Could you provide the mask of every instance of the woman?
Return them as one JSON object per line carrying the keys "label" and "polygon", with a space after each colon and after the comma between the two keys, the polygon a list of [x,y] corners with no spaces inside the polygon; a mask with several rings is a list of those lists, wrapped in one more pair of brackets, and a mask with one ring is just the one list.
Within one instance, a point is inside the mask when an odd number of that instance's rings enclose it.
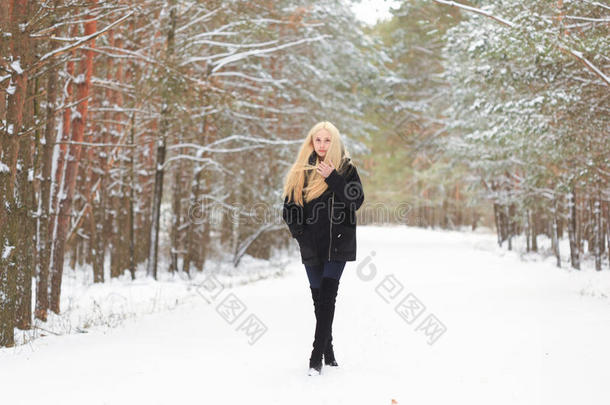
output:
{"label": "woman", "polygon": [[286,176],[282,196],[284,200],[283,217],[292,236],[298,241],[302,260],[308,277],[316,315],[316,325],[312,352],[309,361],[309,375],[320,375],[322,366],[322,356],[326,365],[337,366],[332,344],[332,324],[334,316],[335,304],[339,283],[346,261],[356,261],[356,212],[363,202],[364,194],[358,172],[345,149],[338,130],[332,123],[323,120],[312,127],[300,148],[295,162]]}

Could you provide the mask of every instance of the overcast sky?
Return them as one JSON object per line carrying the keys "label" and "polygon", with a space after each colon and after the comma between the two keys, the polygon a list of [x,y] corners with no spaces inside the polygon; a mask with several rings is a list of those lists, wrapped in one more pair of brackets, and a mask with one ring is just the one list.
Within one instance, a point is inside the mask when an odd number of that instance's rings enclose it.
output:
{"label": "overcast sky", "polygon": [[360,4],[353,4],[352,8],[357,17],[367,23],[374,24],[379,19],[389,18],[391,16],[389,12],[390,5],[394,8],[398,8],[400,1],[394,0],[362,0]]}

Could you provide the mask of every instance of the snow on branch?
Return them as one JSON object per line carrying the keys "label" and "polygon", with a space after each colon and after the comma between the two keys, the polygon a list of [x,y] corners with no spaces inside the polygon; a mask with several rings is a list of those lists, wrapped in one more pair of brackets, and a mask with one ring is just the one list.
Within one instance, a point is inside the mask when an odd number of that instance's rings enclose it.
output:
{"label": "snow on branch", "polygon": [[271,231],[283,229],[283,226],[279,224],[267,223],[261,226],[254,232],[243,240],[240,244],[237,250],[234,255],[233,259],[233,263],[234,267],[238,266],[242,258],[245,254],[250,245],[256,241],[259,237],[261,235],[266,232]]}
{"label": "snow on branch", "polygon": [[224,173],[231,174],[229,171],[224,168],[221,164],[214,160],[210,158],[199,157],[188,155],[180,154],[182,155],[177,155],[172,157],[164,162],[162,166],[163,169],[167,168],[171,162],[179,160],[184,159],[201,163],[207,164],[213,166],[217,170]]}
{"label": "snow on branch", "polygon": [[54,142],[54,144],[59,144],[80,145],[84,146],[101,147],[125,147],[132,148],[137,146],[138,145],[130,144],[126,144],[104,143],[93,143],[87,142],[65,141],[56,141],[58,142]]}
{"label": "snow on branch", "polygon": [[595,1],[589,4],[595,5],[609,10],[610,10],[610,6],[602,4],[603,3],[595,2]]}
{"label": "snow on branch", "polygon": [[507,20],[500,17],[495,16],[483,10],[452,1],[438,0],[432,0],[437,3],[454,7],[463,9],[472,12],[482,15],[495,20],[509,27],[514,28],[515,24]]}
{"label": "snow on branch", "polygon": [[[514,23],[503,18],[495,16],[483,10],[462,4],[454,1],[438,0],[432,0],[435,2],[441,4],[459,8],[485,16],[501,23],[502,24],[511,28],[517,27]],[[560,49],[566,52],[583,63],[587,68],[603,80],[606,86],[610,86],[610,78],[592,63],[588,60],[579,52],[559,45]]]}
{"label": "snow on branch", "polygon": [[[206,145],[202,145],[193,143],[183,143],[172,145],[167,147],[167,151],[185,148],[191,148],[196,150],[199,155],[203,153],[232,153],[248,151],[264,147],[266,145],[283,145],[300,144],[303,140],[277,140],[241,135],[233,135],[218,140]],[[182,159],[211,164],[221,171],[224,170],[217,162],[210,158],[197,157],[184,154],[179,154],[171,158],[164,162],[163,168],[167,167],[171,162]],[[231,148],[219,148],[218,146],[224,143],[238,140],[252,142],[249,144]]]}
{"label": "snow on branch", "polygon": [[232,136],[225,137],[206,145],[202,145],[191,143],[184,143],[172,145],[168,147],[168,150],[183,148],[192,148],[196,149],[200,152],[227,152],[240,151],[241,148],[224,149],[214,148],[217,146],[227,142],[240,140],[241,141],[247,141],[260,144],[275,145],[288,145],[301,143],[303,140],[276,140],[257,137],[240,135],[230,135]]}
{"label": "snow on branch", "polygon": [[592,18],[588,17],[572,16],[565,16],[566,19],[571,19],[584,21],[595,22],[610,22],[610,18]]}
{"label": "snow on branch", "polygon": [[574,57],[579,60],[587,67],[605,81],[606,85],[610,85],[610,78],[583,56],[581,52],[575,51],[571,49],[563,47],[564,46],[559,46],[562,50],[570,54]]}
{"label": "snow on branch", "polygon": [[227,71],[223,72],[218,72],[209,76],[214,76],[237,77],[257,82],[267,82],[271,83],[280,84],[286,83],[288,84],[291,82],[287,79],[280,79],[257,77],[246,74],[242,72],[236,71]]}
{"label": "snow on branch", "polygon": [[229,56],[223,58],[217,61],[212,63],[215,67],[212,69],[211,73],[215,72],[221,68],[225,65],[235,62],[239,60],[244,59],[250,56],[262,55],[280,50],[289,47],[298,45],[302,43],[305,43],[318,41],[331,36],[329,35],[321,35],[313,38],[304,38],[296,41],[283,44],[273,47],[265,49],[259,49],[242,52]]}
{"label": "snow on branch", "polygon": [[[64,47],[56,49],[42,56],[38,61],[32,68],[34,69],[39,67],[45,63],[49,59],[58,55],[79,47],[84,44],[109,30],[121,23],[130,17],[135,13],[132,11],[111,24],[100,30],[88,36],[80,37],[73,43]],[[53,35],[50,39],[56,39]]]}
{"label": "snow on branch", "polygon": [[222,4],[221,6],[216,9],[201,16],[194,18],[187,24],[181,27],[176,29],[176,32],[180,32],[183,31],[189,27],[193,25],[207,20],[215,14],[216,14],[220,11],[225,8],[225,4]]}

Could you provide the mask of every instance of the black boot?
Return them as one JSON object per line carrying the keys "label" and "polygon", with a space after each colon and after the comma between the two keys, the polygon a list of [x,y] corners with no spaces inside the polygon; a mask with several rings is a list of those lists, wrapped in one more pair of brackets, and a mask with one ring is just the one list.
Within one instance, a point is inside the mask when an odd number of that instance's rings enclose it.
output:
{"label": "black boot", "polygon": [[[334,305],[331,316],[331,327],[328,341],[325,348],[323,358],[324,356],[324,363],[325,365],[337,367],[338,364],[335,358],[334,351],[332,343],[332,324],[334,317]],[[314,304],[314,310],[317,321],[319,310],[319,288],[314,288],[310,286],[312,297]]]}
{"label": "black boot", "polygon": [[339,366],[335,358],[334,353],[332,342],[332,327],[334,316],[335,309],[335,305],[333,304],[331,309],[329,334],[329,338],[324,352],[324,364],[330,366],[335,367]]}
{"label": "black boot", "polygon": [[310,370],[309,375],[320,374],[322,366],[322,357],[326,348],[326,345],[329,339],[332,323],[339,281],[332,278],[323,277],[321,283],[319,294],[319,307],[312,352],[310,358],[309,364]]}

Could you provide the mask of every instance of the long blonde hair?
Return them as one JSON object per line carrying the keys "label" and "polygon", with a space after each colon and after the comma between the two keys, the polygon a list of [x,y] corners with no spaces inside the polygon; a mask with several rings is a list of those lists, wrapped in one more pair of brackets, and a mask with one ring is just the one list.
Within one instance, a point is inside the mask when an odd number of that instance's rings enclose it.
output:
{"label": "long blonde hair", "polygon": [[[344,146],[338,129],[331,123],[327,121],[321,121],[314,125],[309,131],[300,148],[295,162],[285,176],[282,200],[288,195],[288,201],[293,201],[298,205],[303,206],[303,196],[305,197],[305,201],[308,202],[320,196],[328,187],[323,176],[322,176],[315,170],[319,162],[319,157],[315,152],[313,141],[314,136],[322,129],[326,129],[331,134],[330,145],[323,161],[327,164],[330,160],[338,172],[344,169],[343,165],[349,162],[349,155]],[[309,160],[312,153],[316,155],[315,165],[310,164]],[[305,188],[305,181],[307,177],[307,185]]]}

